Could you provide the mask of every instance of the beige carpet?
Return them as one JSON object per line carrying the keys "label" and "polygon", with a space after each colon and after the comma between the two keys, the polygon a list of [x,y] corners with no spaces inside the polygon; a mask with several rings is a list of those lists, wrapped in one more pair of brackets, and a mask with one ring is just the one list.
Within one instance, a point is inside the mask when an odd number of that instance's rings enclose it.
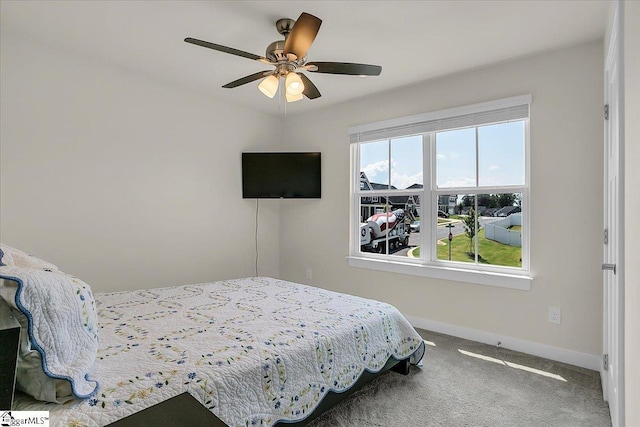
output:
{"label": "beige carpet", "polygon": [[491,426],[590,427],[611,426],[608,407],[603,400],[599,373],[593,371],[475,342],[427,331],[419,330],[420,334],[436,346],[428,345],[422,370],[413,366],[407,377],[391,371],[382,375],[350,398],[310,423],[309,427],[344,427],[369,426],[392,427],[423,426]]}

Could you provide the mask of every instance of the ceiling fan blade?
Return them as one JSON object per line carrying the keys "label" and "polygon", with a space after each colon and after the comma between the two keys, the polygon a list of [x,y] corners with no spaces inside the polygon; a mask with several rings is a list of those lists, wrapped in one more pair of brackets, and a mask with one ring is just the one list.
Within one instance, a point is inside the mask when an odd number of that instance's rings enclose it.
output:
{"label": "ceiling fan blade", "polygon": [[[381,66],[365,64],[332,62],[314,62],[306,64],[305,69],[312,72],[349,75],[370,76],[375,76],[380,75],[382,68]],[[318,69],[313,70],[314,67]]]}
{"label": "ceiling fan blade", "polygon": [[204,47],[208,48],[222,52],[239,56],[254,60],[256,60],[270,64],[271,62],[264,57],[240,50],[225,46],[193,38],[188,37],[184,39],[185,42]]}
{"label": "ceiling fan blade", "polygon": [[221,87],[225,88],[234,88],[260,79],[274,72],[270,70],[265,70],[267,71],[262,71],[249,75],[237,80],[231,82]]}
{"label": "ceiling fan blade", "polygon": [[315,99],[320,97],[321,95],[318,89],[317,88],[311,81],[307,76],[302,73],[299,73],[304,85],[304,89],[303,93],[307,98],[311,99]]}
{"label": "ceiling fan blade", "polygon": [[291,31],[286,38],[283,51],[286,54],[294,53],[297,58],[303,58],[313,42],[319,30],[322,20],[310,14],[303,12],[294,25]]}

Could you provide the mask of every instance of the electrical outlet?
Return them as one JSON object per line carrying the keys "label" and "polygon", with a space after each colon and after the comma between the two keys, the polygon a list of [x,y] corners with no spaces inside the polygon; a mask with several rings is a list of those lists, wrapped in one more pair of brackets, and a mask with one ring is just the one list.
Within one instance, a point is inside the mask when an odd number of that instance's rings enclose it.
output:
{"label": "electrical outlet", "polygon": [[548,309],[548,322],[558,324],[562,323],[561,322],[561,308],[557,307],[553,307],[551,305]]}
{"label": "electrical outlet", "polygon": [[306,279],[312,279],[312,270],[311,268],[307,268],[306,271]]}

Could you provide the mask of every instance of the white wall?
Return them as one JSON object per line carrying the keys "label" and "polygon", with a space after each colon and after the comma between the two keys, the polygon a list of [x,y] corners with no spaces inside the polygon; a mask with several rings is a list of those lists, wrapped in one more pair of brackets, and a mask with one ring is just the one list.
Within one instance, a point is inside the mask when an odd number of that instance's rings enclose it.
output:
{"label": "white wall", "polygon": [[640,211],[640,192],[637,187],[640,180],[640,108],[640,39],[640,2],[627,1],[624,5],[624,21],[625,103],[625,259],[625,404],[626,426],[640,426],[640,269],[638,251],[638,242],[640,238],[640,227],[637,222]]}
{"label": "white wall", "polygon": [[[594,43],[451,76],[307,114],[289,114],[284,123],[286,136],[263,134],[277,118],[227,105],[213,99],[158,83],[67,53],[22,40],[1,39],[0,190],[0,240],[54,262],[64,270],[89,282],[98,291],[164,286],[254,275],[254,202],[240,199],[240,151],[278,148],[323,152],[323,198],[319,200],[260,201],[260,273],[388,301],[409,315],[592,354],[601,353],[601,285],[602,115],[602,44]],[[349,149],[346,131],[349,126],[523,94],[533,94],[531,118],[532,216],[531,265],[535,279],[529,292],[347,268],[349,185]],[[547,306],[562,306],[562,325],[547,323]],[[312,268],[313,279],[305,279],[306,268]],[[286,139],[293,141],[289,147],[277,146]]]}
{"label": "white wall", "polygon": [[[454,75],[355,101],[332,108],[287,118],[286,130],[296,149],[321,150],[323,155],[323,195],[320,201],[293,205],[281,211],[281,227],[296,232],[283,234],[281,241],[280,270],[283,278],[386,301],[395,305],[406,315],[474,329],[589,354],[600,354],[602,345],[601,236],[602,228],[603,48],[601,41]],[[345,215],[349,208],[349,146],[347,132],[348,126],[422,113],[529,93],[533,95],[531,110],[531,266],[534,279],[530,292],[365,270],[347,267],[349,221]],[[547,323],[547,306],[562,307],[562,325]],[[313,280],[304,278],[307,267],[313,270]]]}
{"label": "white wall", "polygon": [[[219,102],[212,98],[185,91],[35,43],[3,36],[1,43],[0,188],[0,237],[2,242],[58,264],[61,269],[88,282],[97,291],[158,287],[253,275],[255,262],[255,201],[241,200],[241,151],[263,149],[278,140],[280,135],[264,135],[275,118]],[[278,228],[279,204],[263,202],[260,207],[260,274],[279,276]]]}

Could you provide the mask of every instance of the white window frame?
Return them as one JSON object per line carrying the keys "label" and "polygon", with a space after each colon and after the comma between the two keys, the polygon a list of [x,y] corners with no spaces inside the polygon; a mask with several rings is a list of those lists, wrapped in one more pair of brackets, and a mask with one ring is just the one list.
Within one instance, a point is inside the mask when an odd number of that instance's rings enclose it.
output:
{"label": "white window frame", "polygon": [[[529,129],[531,94],[508,98],[412,116],[355,126],[348,129],[351,142],[350,230],[348,265],[352,267],[478,284],[524,290],[530,290],[532,279],[530,264],[530,168]],[[421,259],[404,258],[386,254],[364,253],[360,251],[360,232],[359,213],[360,197],[365,196],[359,188],[360,170],[359,143],[393,139],[416,134],[423,135],[423,168],[425,179],[423,190],[369,190],[364,193],[369,197],[388,194],[399,195],[419,194],[421,199],[422,246],[434,243],[433,234],[437,226],[437,215],[432,214],[439,194],[492,194],[505,192],[522,193],[522,267],[518,268],[481,265],[438,260],[435,250],[423,251]],[[525,121],[525,181],[524,185],[491,187],[454,188],[436,189],[435,146],[435,133],[440,131],[521,120]],[[430,255],[430,259],[426,258],[424,252]]]}

